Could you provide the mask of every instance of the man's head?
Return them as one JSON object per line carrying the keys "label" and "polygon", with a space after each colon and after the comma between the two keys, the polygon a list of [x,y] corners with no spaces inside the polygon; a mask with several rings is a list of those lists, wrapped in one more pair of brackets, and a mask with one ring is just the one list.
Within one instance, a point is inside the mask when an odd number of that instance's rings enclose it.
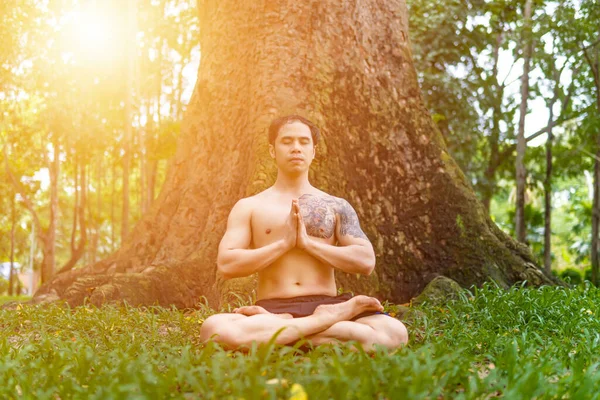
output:
{"label": "man's head", "polygon": [[275,119],[269,128],[269,150],[272,157],[274,158],[278,168],[284,172],[295,173],[303,172],[308,169],[315,155],[315,151],[320,135],[319,129],[310,121],[298,115],[291,115]]}

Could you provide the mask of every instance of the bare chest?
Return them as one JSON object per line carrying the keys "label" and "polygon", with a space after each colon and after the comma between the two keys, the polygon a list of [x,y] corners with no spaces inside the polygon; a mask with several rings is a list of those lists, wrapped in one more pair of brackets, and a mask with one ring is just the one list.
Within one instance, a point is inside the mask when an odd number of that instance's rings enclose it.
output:
{"label": "bare chest", "polygon": [[[336,205],[333,199],[311,195],[303,195],[299,200],[300,210],[306,229],[308,235],[313,237],[318,238],[330,243],[335,243],[336,213]],[[284,236],[287,228],[286,221],[290,218],[291,202],[290,203],[276,202],[271,203],[265,202],[265,204],[254,209],[252,215],[252,232],[254,247],[258,248],[278,240]]]}

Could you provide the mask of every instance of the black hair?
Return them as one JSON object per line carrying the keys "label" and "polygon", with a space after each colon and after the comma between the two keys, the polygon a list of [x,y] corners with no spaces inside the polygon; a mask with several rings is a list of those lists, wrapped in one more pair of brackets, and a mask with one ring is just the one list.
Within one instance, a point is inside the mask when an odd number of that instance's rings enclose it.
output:
{"label": "black hair", "polygon": [[300,122],[308,126],[310,130],[314,146],[316,146],[320,137],[320,131],[318,127],[313,123],[307,119],[301,116],[297,115],[289,115],[287,116],[279,117],[272,122],[269,128],[269,143],[273,146],[281,128],[285,125],[289,123],[296,122]]}

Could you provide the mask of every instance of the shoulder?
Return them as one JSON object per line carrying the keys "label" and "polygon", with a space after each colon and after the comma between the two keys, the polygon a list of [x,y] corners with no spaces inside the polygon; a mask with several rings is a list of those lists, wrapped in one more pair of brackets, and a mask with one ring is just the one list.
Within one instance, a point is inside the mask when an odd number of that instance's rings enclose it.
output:
{"label": "shoulder", "polygon": [[307,200],[312,199],[318,200],[326,203],[333,208],[336,213],[346,213],[350,211],[354,212],[354,210],[350,203],[344,198],[334,196],[323,191],[315,188],[315,191],[304,195],[301,197]]}
{"label": "shoulder", "polygon": [[350,212],[354,212],[354,208],[351,205],[346,199],[339,197],[328,195],[329,196],[331,200],[330,200],[335,206],[335,211],[340,214],[347,214]]}
{"label": "shoulder", "polygon": [[256,200],[252,197],[243,198],[238,200],[234,205],[230,212],[230,218],[239,218],[250,217],[255,206]]}
{"label": "shoulder", "polygon": [[271,194],[270,188],[251,196],[239,199],[235,204],[232,209],[230,215],[234,215],[240,217],[251,217],[256,210],[264,207],[264,204],[270,201]]}
{"label": "shoulder", "polygon": [[258,205],[262,201],[264,201],[269,198],[269,194],[270,190],[267,189],[254,195],[248,197],[242,198],[235,203],[234,208],[247,209],[251,210]]}

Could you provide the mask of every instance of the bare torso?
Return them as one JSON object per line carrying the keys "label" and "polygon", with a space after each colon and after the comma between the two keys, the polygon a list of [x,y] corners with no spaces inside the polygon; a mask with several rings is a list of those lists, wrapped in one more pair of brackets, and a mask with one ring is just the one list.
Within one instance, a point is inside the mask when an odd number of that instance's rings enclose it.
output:
{"label": "bare torso", "polygon": [[[257,299],[276,298],[286,298],[307,295],[336,295],[336,287],[333,267],[324,263],[298,248],[294,248],[283,255],[270,265],[258,273],[259,280],[257,294]],[[251,248],[261,248],[282,238],[286,220],[290,212],[290,202],[294,197],[277,192],[270,188],[252,197],[252,204],[251,225],[252,237]],[[337,199],[313,187],[310,192],[304,194],[298,198],[307,233],[315,240],[332,245],[336,245],[337,239],[335,233],[336,224],[338,219],[336,212]]]}

